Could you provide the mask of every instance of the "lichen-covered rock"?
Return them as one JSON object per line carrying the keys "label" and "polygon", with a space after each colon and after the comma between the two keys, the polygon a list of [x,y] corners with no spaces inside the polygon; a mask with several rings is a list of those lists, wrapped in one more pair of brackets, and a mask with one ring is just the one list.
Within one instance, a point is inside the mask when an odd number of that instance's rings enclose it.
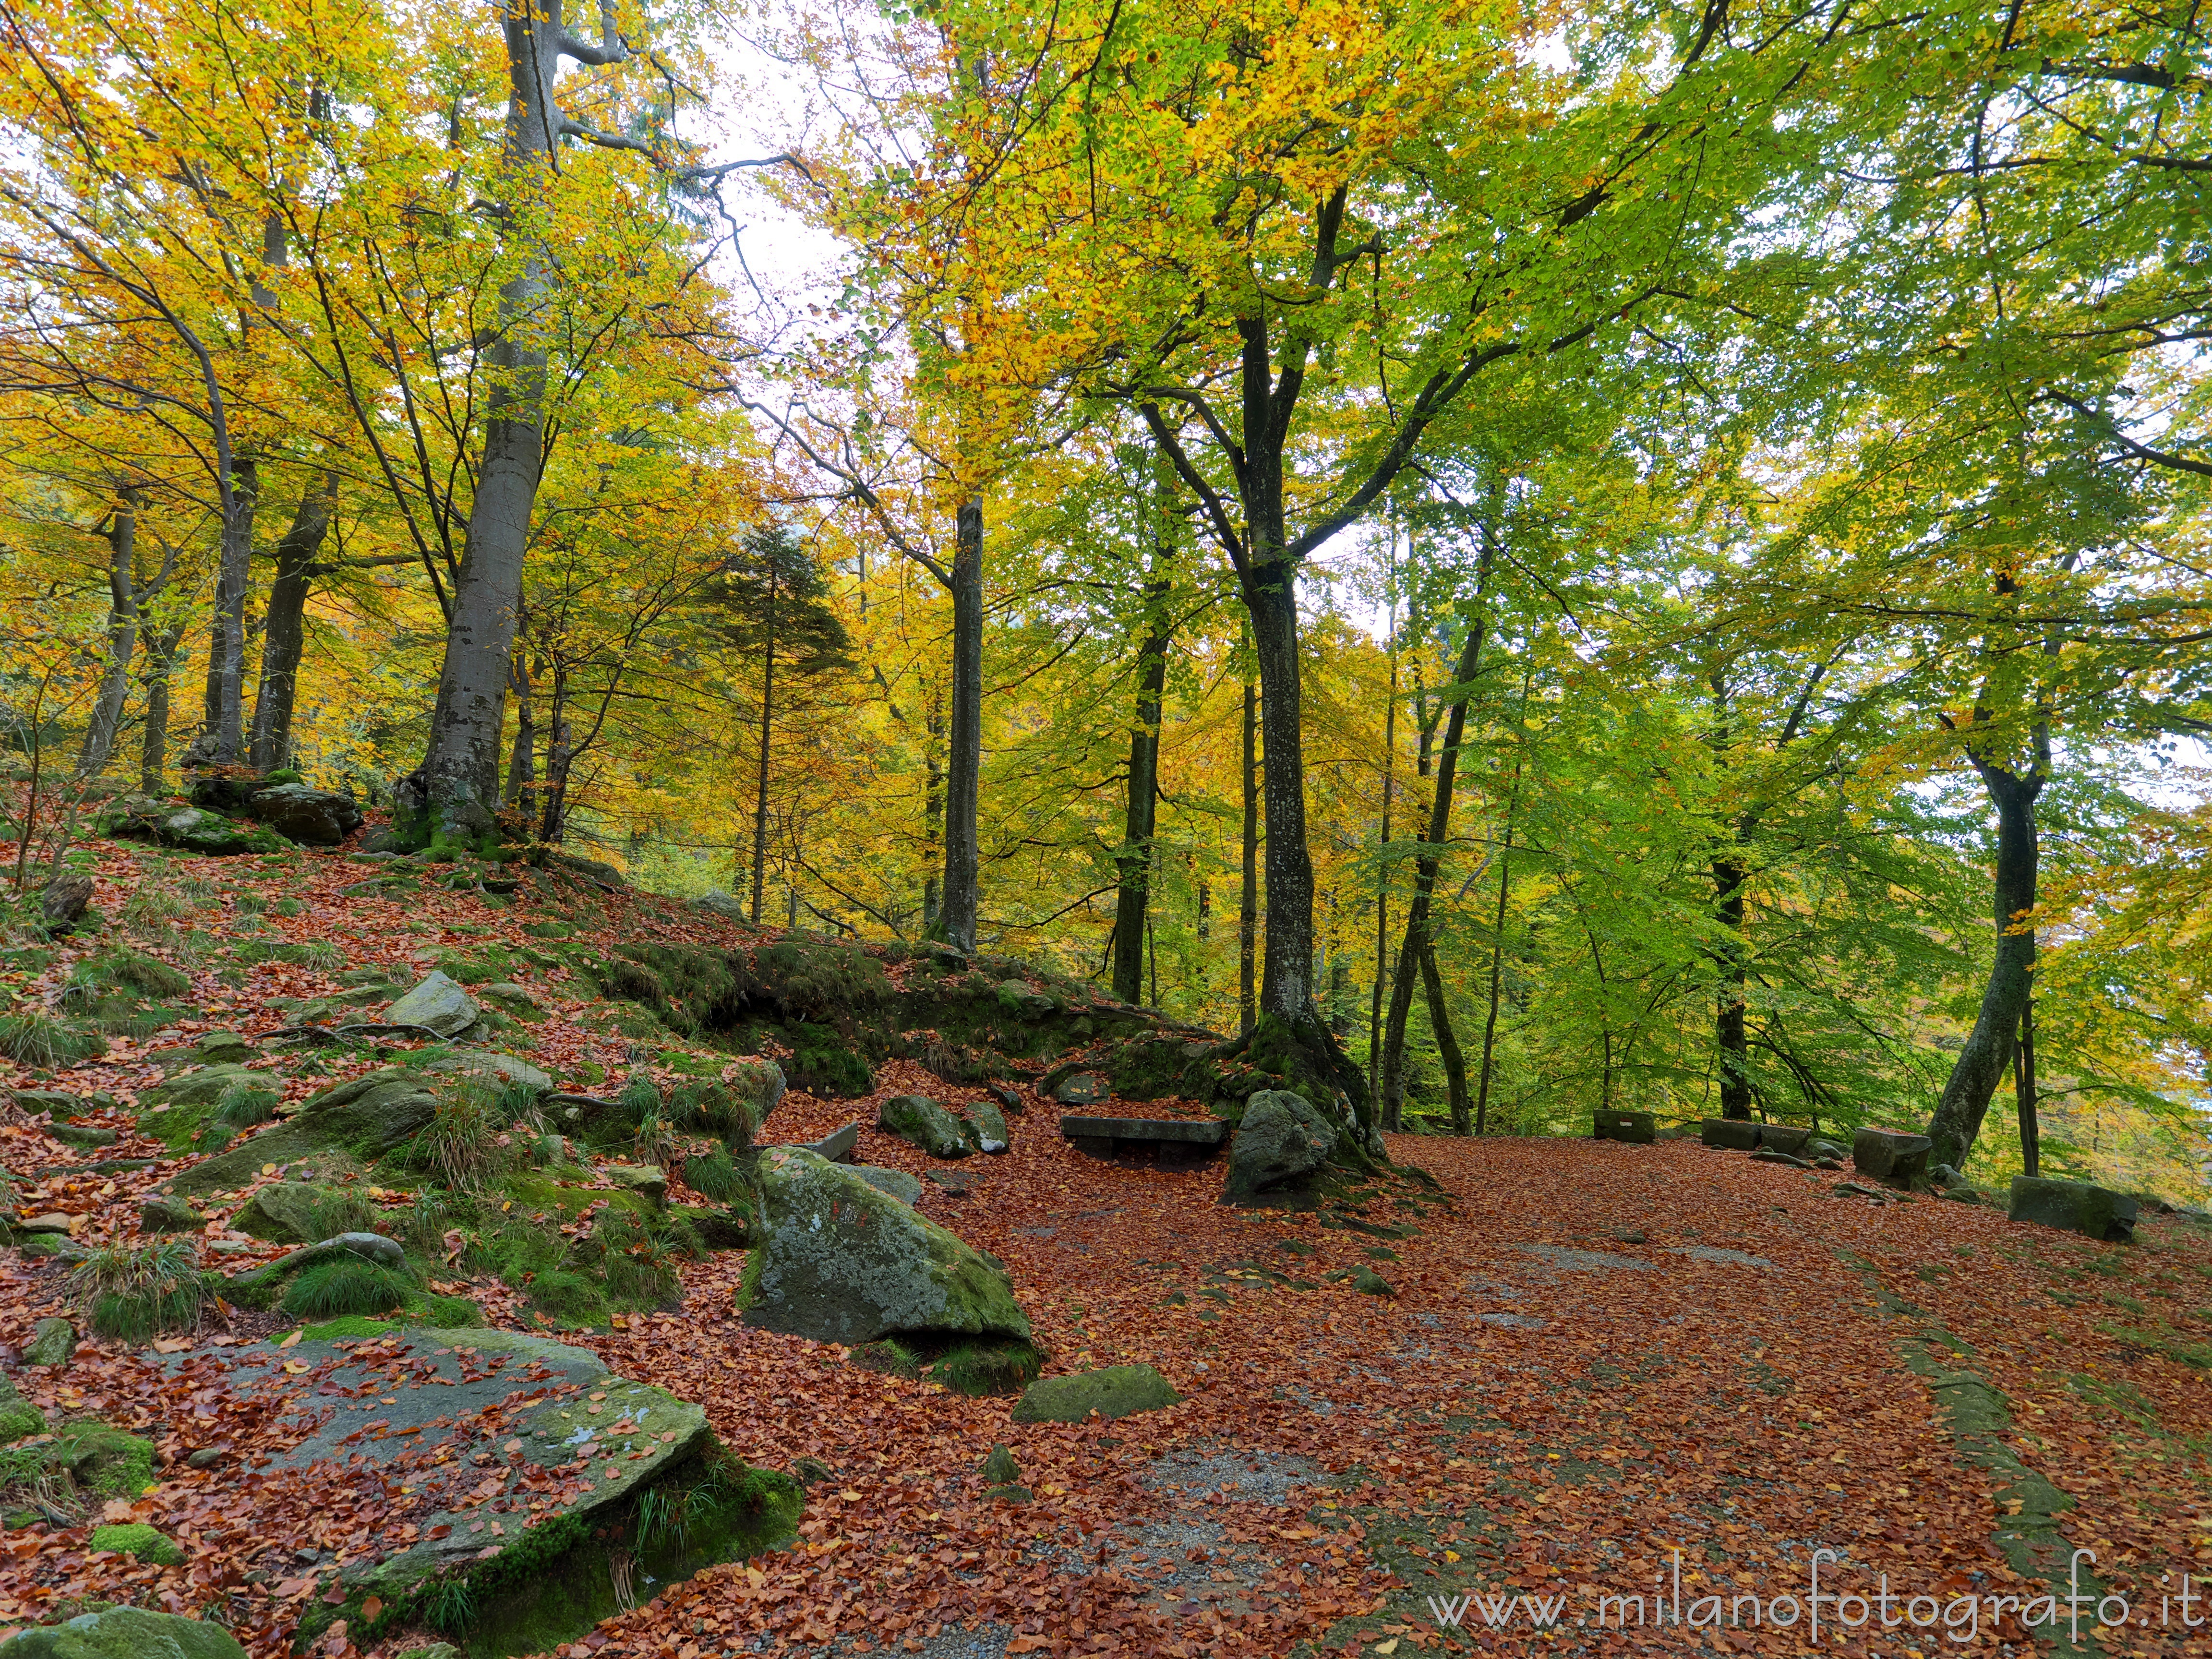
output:
{"label": "lichen-covered rock", "polygon": [[472,1074],[496,1079],[501,1084],[520,1084],[542,1095],[553,1091],[556,1080],[541,1068],[512,1055],[501,1053],[459,1053],[437,1055],[421,1068],[425,1073],[435,1075]]}
{"label": "lichen-covered rock", "polygon": [[434,970],[386,1009],[385,1018],[389,1024],[421,1026],[445,1036],[455,1036],[477,1023],[483,1014],[479,1006],[461,985],[441,970]]}
{"label": "lichen-covered rock", "polygon": [[142,796],[127,797],[98,820],[103,832],[122,838],[147,841],[209,855],[282,853],[290,844],[264,825],[240,822],[197,806],[163,803]]}
{"label": "lichen-covered rock", "polygon": [[905,1332],[1029,1337],[1030,1323],[1016,1302],[1004,1267],[845,1168],[798,1148],[770,1147],[758,1165],[762,1237],[751,1253],[737,1298],[746,1324],[849,1346]]}
{"label": "lichen-covered rock", "polygon": [[74,1353],[77,1334],[69,1319],[50,1316],[38,1320],[22,1353],[22,1363],[29,1366],[66,1367]]}
{"label": "lichen-covered rock", "polygon": [[77,1616],[64,1624],[27,1628],[0,1645],[0,1659],[246,1659],[246,1650],[222,1626],[124,1605]]}
{"label": "lichen-covered rock", "polygon": [[969,1103],[960,1109],[960,1115],[969,1127],[971,1139],[979,1150],[988,1154],[1002,1155],[1010,1150],[1010,1136],[1004,1115],[995,1104],[987,1100]]}
{"label": "lichen-covered rock", "polygon": [[903,1095],[889,1097],[879,1106],[878,1127],[909,1141],[934,1158],[964,1158],[975,1150],[965,1123],[926,1096]]}
{"label": "lichen-covered rock", "polygon": [[1337,1127],[1302,1096],[1285,1091],[1262,1091],[1251,1095],[1230,1151],[1223,1197],[1227,1203],[1249,1203],[1262,1197],[1267,1189],[1317,1171],[1337,1146]]}
{"label": "lichen-covered rock", "polygon": [[185,1201],[161,1194],[152,1194],[141,1203],[139,1228],[142,1233],[196,1232],[204,1227],[206,1218]]}
{"label": "lichen-covered rock", "polygon": [[231,1226],[258,1239],[283,1243],[308,1243],[329,1235],[322,1222],[331,1207],[332,1193],[306,1182],[282,1181],[261,1188],[232,1217]]}
{"label": "lichen-covered rock", "polygon": [[657,1165],[631,1165],[617,1164],[605,1166],[600,1173],[618,1188],[634,1193],[656,1203],[665,1199],[669,1188],[665,1171]]}
{"label": "lichen-covered rock", "polygon": [[88,1542],[91,1551],[107,1551],[130,1555],[139,1560],[155,1565],[179,1565],[185,1560],[183,1550],[173,1540],[149,1524],[140,1522],[109,1523],[94,1528]]}
{"label": "lichen-covered rock", "polygon": [[1012,1420],[1023,1423],[1081,1423],[1094,1411],[1109,1420],[1175,1405],[1180,1397],[1165,1378],[1151,1365],[1131,1364],[1042,1379],[1028,1386],[1012,1411]]}
{"label": "lichen-covered rock", "polygon": [[2012,1179],[2008,1217],[2015,1222],[2029,1222],[2075,1232],[2106,1243],[2132,1243],[2140,1206],[2136,1198],[2088,1183],[2023,1176]]}
{"label": "lichen-covered rock", "polygon": [[358,805],[348,795],[293,781],[262,789],[250,795],[247,809],[252,815],[292,842],[314,846],[334,846],[343,842],[364,819]]}
{"label": "lichen-covered rock", "polygon": [[908,1205],[915,1203],[921,1196],[923,1184],[920,1178],[906,1171],[881,1166],[866,1165],[850,1165],[850,1172],[869,1184]]}

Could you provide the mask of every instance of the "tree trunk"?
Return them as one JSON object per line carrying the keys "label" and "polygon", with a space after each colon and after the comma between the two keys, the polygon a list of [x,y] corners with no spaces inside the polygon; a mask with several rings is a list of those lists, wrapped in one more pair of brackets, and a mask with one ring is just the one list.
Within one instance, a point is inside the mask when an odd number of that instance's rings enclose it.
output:
{"label": "tree trunk", "polygon": [[1139,650],[1135,717],[1131,729],[1124,840],[1116,857],[1118,878],[1114,994],[1118,1000],[1133,1005],[1140,1002],[1150,882],[1155,834],[1162,708],[1170,635],[1164,608],[1170,585],[1157,578],[1146,585],[1146,633]]}
{"label": "tree trunk", "polygon": [[1486,592],[1494,550],[1494,538],[1486,532],[1477,574],[1477,608],[1455,667],[1443,746],[1437,764],[1433,798],[1423,845],[1416,858],[1414,890],[1409,905],[1384,1030],[1380,1112],[1386,1127],[1396,1127],[1401,1110],[1404,1089],[1402,1073],[1406,1030],[1421,951],[1427,947],[1434,889],[1443,849],[1449,837],[1458,755],[1464,732],[1468,697],[1478,668],[1488,616],[1480,607]]}
{"label": "tree trunk", "polygon": [[762,703],[757,744],[757,777],[748,919],[757,927],[762,921],[769,816],[769,770],[775,642],[776,566],[773,556],[768,560],[769,584],[763,671]]}
{"label": "tree trunk", "polygon": [[1716,915],[1724,932],[1719,950],[1723,977],[1717,1012],[1717,1040],[1719,1055],[1721,1115],[1724,1119],[1748,1120],[1753,1114],[1753,1093],[1751,1081],[1747,1027],[1747,955],[1744,942],[1746,915],[1744,890],[1748,872],[1731,856],[1712,860],[1711,870],[1717,894]]}
{"label": "tree trunk", "polygon": [[983,627],[983,515],[979,498],[962,503],[957,514],[955,556],[951,568],[953,616],[952,677],[947,775],[943,899],[938,924],[943,939],[964,954],[975,951],[979,896],[978,799],[981,766]]}
{"label": "tree trunk", "polygon": [[540,839],[551,843],[562,840],[565,824],[565,798],[572,760],[570,724],[567,707],[567,665],[556,659],[549,718],[549,736]]}
{"label": "tree trunk", "polygon": [[[461,564],[455,580],[448,636],[424,769],[425,822],[410,826],[414,838],[432,845],[483,848],[494,840],[506,685],[521,604],[523,571],[535,497],[544,467],[543,409],[547,356],[520,337],[550,280],[543,258],[533,249],[499,292],[494,342],[484,354],[490,368],[486,431]],[[561,0],[504,0],[502,22],[509,88],[503,155],[506,178],[523,192],[537,189],[548,173],[564,118],[553,93],[562,53],[589,58],[562,31]],[[622,55],[611,35],[605,61]],[[548,822],[556,822],[557,803],[549,798]]]}
{"label": "tree trunk", "polygon": [[1452,1025],[1432,943],[1425,939],[1419,965],[1431,1022],[1446,1074],[1451,1122],[1455,1133],[1467,1136],[1471,1131],[1471,1117],[1466,1064]]}
{"label": "tree trunk", "polygon": [[148,794],[159,795],[166,791],[167,736],[170,708],[173,668],[186,625],[181,618],[165,630],[146,635],[149,665],[144,720],[141,752],[141,789]]}
{"label": "tree trunk", "polygon": [[925,720],[925,876],[922,899],[922,921],[924,935],[934,937],[940,912],[945,786],[945,769],[939,746],[945,732],[941,695],[933,695],[930,711]]}
{"label": "tree trunk", "polygon": [[111,595],[107,659],[76,770],[79,778],[99,776],[108,765],[127,700],[131,664],[138,633],[139,607],[135,562],[137,491],[127,489],[118,492],[119,502],[106,535],[110,545],[109,579]]}
{"label": "tree trunk", "polygon": [[[1510,890],[1510,868],[1522,764],[1516,755],[1500,845],[1498,896],[1494,916],[1492,956],[1474,1133],[1479,1136],[1486,1131],[1486,1110],[1493,1072],[1494,1042],[1500,1009],[1503,950]],[[1524,675],[1522,702],[1525,710],[1528,678]]]}
{"label": "tree trunk", "polygon": [[221,764],[235,764],[246,758],[243,710],[243,664],[246,648],[245,611],[259,484],[257,462],[252,455],[234,454],[221,527],[220,555],[204,696],[204,729],[212,758]]}
{"label": "tree trunk", "polygon": [[1245,586],[1259,673],[1262,792],[1267,832],[1264,854],[1266,907],[1259,1010],[1297,1026],[1316,1025],[1313,922],[1314,876],[1308,847],[1303,772],[1302,709],[1295,563],[1274,556],[1255,562]]}
{"label": "tree trunk", "polygon": [[2022,1007],[2018,1048],[2015,1059],[2016,1104],[2025,1175],[2031,1176],[2039,1176],[2039,1126],[2035,1068],[2033,1024],[2034,1000],[2032,994]]}
{"label": "tree trunk", "polygon": [[502,799],[509,808],[527,815],[536,780],[536,730],[532,684],[528,665],[519,652],[511,663],[511,688],[517,700],[517,721]]}
{"label": "tree trunk", "polygon": [[327,532],[336,506],[337,472],[327,470],[304,493],[292,523],[276,549],[276,569],[264,618],[262,659],[252,723],[249,759],[255,770],[265,773],[289,764],[298,671],[304,651],[304,611],[312,581],[311,568]]}
{"label": "tree trunk", "polygon": [[2023,776],[1976,757],[1974,763],[1997,814],[1998,830],[1994,908],[1998,933],[1992,965],[1975,1024],[1959,1055],[1927,1131],[1934,1144],[1929,1162],[1963,1170],[1996,1087],[2014,1060],[2022,1016],[2031,994],[2035,944],[2033,930],[2020,926],[2036,904],[2039,848],[2033,808],[2046,776],[2039,765]]}
{"label": "tree trunk", "polygon": [[1370,1053],[1369,1079],[1370,1093],[1382,1101],[1380,1074],[1382,1013],[1388,970],[1389,851],[1395,781],[1395,731],[1398,671],[1394,603],[1390,632],[1389,695],[1386,708],[1385,751],[1378,842],[1380,857],[1376,881],[1374,979],[1370,988],[1369,1036]]}
{"label": "tree trunk", "polygon": [[1257,690],[1249,678],[1243,687],[1242,738],[1242,881],[1239,916],[1240,1033],[1248,1036],[1254,1030],[1256,1017],[1256,980],[1258,922],[1258,875],[1259,817]]}

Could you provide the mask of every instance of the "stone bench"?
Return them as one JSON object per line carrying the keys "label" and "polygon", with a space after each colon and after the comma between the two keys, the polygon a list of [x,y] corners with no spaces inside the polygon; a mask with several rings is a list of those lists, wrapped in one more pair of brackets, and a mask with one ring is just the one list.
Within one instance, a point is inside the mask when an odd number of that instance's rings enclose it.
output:
{"label": "stone bench", "polygon": [[1700,1139],[1705,1146],[1745,1152],[1757,1151],[1761,1143],[1762,1123],[1748,1119],[1709,1119],[1703,1121]]}
{"label": "stone bench", "polygon": [[1916,1177],[1925,1180],[1933,1143],[1928,1136],[1863,1127],[1856,1132],[1852,1145],[1852,1162],[1857,1173],[1898,1190],[1911,1190]]}
{"label": "stone bench", "polygon": [[1601,1110],[1594,1113],[1593,1139],[1647,1145],[1655,1143],[1656,1132],[1655,1119],[1651,1113],[1638,1111]]}
{"label": "stone bench", "polygon": [[2009,1218],[2072,1231],[2102,1243],[2133,1243],[2134,1229],[2140,1217],[2140,1203],[2136,1198],[2088,1183],[2023,1176],[2013,1178],[2010,1189]]}
{"label": "stone bench", "polygon": [[1165,1164],[1183,1165],[1202,1163],[1228,1141],[1233,1127],[1225,1120],[1159,1120],[1066,1115],[1060,1118],[1060,1134],[1077,1150],[1093,1157],[1113,1159],[1141,1158]]}

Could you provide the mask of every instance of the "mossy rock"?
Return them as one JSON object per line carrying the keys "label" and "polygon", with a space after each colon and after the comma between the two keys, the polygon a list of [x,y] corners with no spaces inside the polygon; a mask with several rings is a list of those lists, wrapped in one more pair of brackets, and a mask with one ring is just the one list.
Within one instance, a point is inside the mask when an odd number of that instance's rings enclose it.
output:
{"label": "mossy rock", "polygon": [[374,1208],[362,1194],[304,1182],[284,1181],[261,1188],[232,1217],[231,1226],[264,1242],[309,1244],[348,1231],[381,1231]]}
{"label": "mossy rock", "polygon": [[48,1426],[44,1413],[34,1404],[21,1395],[11,1379],[0,1374],[0,1443],[8,1443],[46,1431]]}
{"label": "mossy rock", "polygon": [[135,1499],[154,1484],[155,1447],[151,1440],[89,1421],[64,1428],[45,1454],[48,1467],[68,1471],[79,1491],[98,1498]]}
{"label": "mossy rock", "polygon": [[321,1172],[363,1170],[367,1161],[398,1149],[431,1118],[437,1103],[421,1076],[407,1069],[392,1066],[327,1089],[308,1100],[296,1115],[183,1171],[168,1183],[171,1192],[184,1198],[246,1186],[264,1164],[321,1164]]}
{"label": "mossy rock", "polygon": [[112,1607],[70,1620],[64,1624],[27,1628],[0,1645],[0,1659],[246,1659],[246,1650],[220,1625],[129,1607]]}
{"label": "mossy rock", "polygon": [[933,1157],[945,1159],[963,1158],[977,1150],[975,1135],[969,1124],[928,1097],[916,1094],[890,1097],[878,1107],[878,1128],[902,1138]]}
{"label": "mossy rock", "polygon": [[151,1565],[167,1566],[181,1565],[185,1559],[184,1552],[175,1542],[148,1523],[110,1523],[94,1528],[88,1540],[88,1549],[125,1554]]}
{"label": "mossy rock", "polygon": [[66,1367],[73,1356],[77,1340],[76,1328],[69,1320],[54,1316],[40,1319],[33,1327],[32,1335],[22,1353],[22,1364],[33,1366]]}
{"label": "mossy rock", "polygon": [[1181,1399],[1164,1376],[1150,1365],[1131,1364],[1042,1379],[1028,1386],[1011,1413],[1013,1421],[1023,1423],[1081,1423],[1095,1411],[1103,1419],[1112,1419],[1173,1406]]}
{"label": "mossy rock", "polygon": [[790,1072],[793,1085],[817,1097],[835,1098],[860,1098],[873,1091],[873,1074],[867,1063],[832,1030],[815,1025],[799,1024],[791,1033],[793,1053]]}

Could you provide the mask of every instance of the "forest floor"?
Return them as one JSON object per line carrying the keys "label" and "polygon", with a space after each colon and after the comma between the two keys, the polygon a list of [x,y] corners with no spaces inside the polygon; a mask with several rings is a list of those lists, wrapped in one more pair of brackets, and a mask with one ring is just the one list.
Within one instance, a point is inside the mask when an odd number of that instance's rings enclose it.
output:
{"label": "forest floor", "polygon": [[[1110,1424],[1018,1425],[1008,1398],[971,1398],[849,1365],[841,1349],[744,1328],[732,1310],[742,1252],[689,1263],[682,1307],[561,1338],[703,1407],[730,1449],[763,1466],[820,1459],[795,1545],[663,1589],[563,1655],[913,1654],[1528,1652],[2177,1655],[2212,1651],[2212,1231],[2175,1217],[2147,1222],[2133,1247],[2105,1246],[1938,1199],[1838,1193],[1838,1180],[1676,1141],[1646,1147],[1572,1139],[1393,1138],[1391,1157],[1435,1178],[1376,1186],[1364,1206],[1297,1214],[1221,1207],[1218,1166],[1168,1171],[1091,1160],[1059,1139],[1053,1106],[1032,1097],[1006,1157],[968,1159],[965,1196],[927,1183],[919,1208],[1006,1262],[1054,1372],[1143,1361],[1168,1376],[1182,1403]],[[191,1353],[261,1334],[214,1326],[160,1354],[85,1341],[66,1371],[16,1370],[22,1392],[54,1415],[98,1415],[163,1445],[160,1485],[127,1510],[185,1545],[179,1567],[87,1554],[88,1528],[30,1527],[0,1538],[0,1629],[102,1598],[189,1612],[218,1606],[258,1656],[288,1651],[303,1583],[252,1571],[273,1543],[343,1550],[373,1498],[239,1466],[189,1468],[180,1449],[264,1431],[251,1404],[182,1384]],[[115,917],[141,884],[190,866],[218,932],[257,886],[301,911],[254,925],[341,946],[346,962],[431,966],[446,950],[530,939],[531,902],[456,893],[409,902],[344,892],[366,870],[341,858],[180,861],[105,846],[94,903]],[[20,1209],[77,1212],[82,1244],[134,1237],[139,1195],[180,1165],[94,1176],[20,1111],[0,1131]],[[557,1077],[640,1063],[556,968],[523,980],[552,1010],[526,1052]],[[277,962],[240,974],[195,973],[200,1026],[259,1033],[288,1023],[270,998],[323,994],[331,976]],[[875,1103],[790,1094],[761,1139],[802,1142],[860,1118],[860,1159],[927,1173],[931,1159],[873,1127]],[[161,1074],[141,1046],[121,1044],[41,1085],[114,1094],[125,1139],[97,1158],[167,1154],[130,1130],[129,1104]],[[70,1312],[61,1267],[0,1252],[0,1341],[21,1346],[38,1317]],[[605,899],[605,937],[737,938],[708,912],[628,893]],[[2086,1600],[2033,1639],[2002,1604],[2063,1591],[2073,1571]],[[980,1464],[1002,1442],[1032,1501],[987,1498]],[[87,944],[18,973],[19,996],[50,990]],[[878,1092],[968,1093],[894,1061]],[[495,1322],[535,1329],[497,1285],[469,1285]],[[1395,1293],[1360,1295],[1331,1272],[1374,1268]]]}

